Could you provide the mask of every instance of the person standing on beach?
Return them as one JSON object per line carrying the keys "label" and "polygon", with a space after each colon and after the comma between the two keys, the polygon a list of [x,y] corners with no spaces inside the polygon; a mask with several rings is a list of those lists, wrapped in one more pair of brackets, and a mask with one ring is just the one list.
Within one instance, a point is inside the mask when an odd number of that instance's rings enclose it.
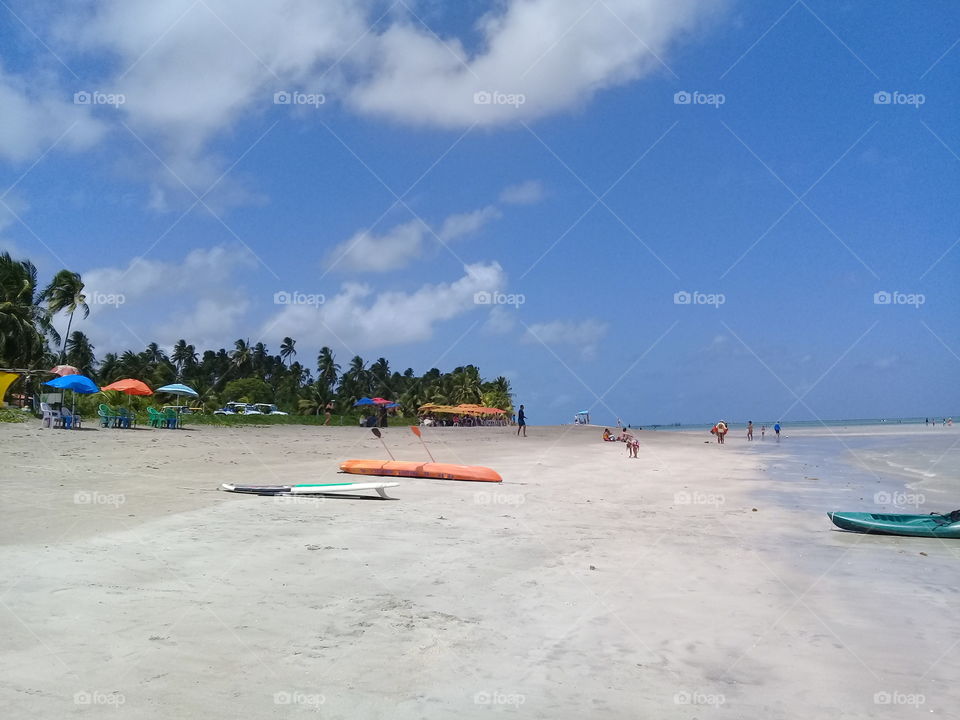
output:
{"label": "person standing on beach", "polygon": [[778,443],[780,439],[780,435],[781,427],[779,422],[776,422],[773,428],[776,435],[777,441]]}
{"label": "person standing on beach", "polygon": [[728,425],[722,420],[717,423],[716,427],[717,433],[717,438],[718,444],[724,444],[725,440],[725,436],[728,431]]}
{"label": "person standing on beach", "polygon": [[518,424],[518,436],[520,436],[522,430],[523,437],[526,437],[526,419],[524,405],[521,404],[519,410],[517,418]]}
{"label": "person standing on beach", "polygon": [[748,421],[747,432],[747,437],[748,441],[752,441],[753,439],[753,425],[752,421]]}
{"label": "person standing on beach", "polygon": [[333,407],[334,407],[332,402],[328,402],[325,407],[325,420],[324,425],[326,426],[330,425],[332,414]]}

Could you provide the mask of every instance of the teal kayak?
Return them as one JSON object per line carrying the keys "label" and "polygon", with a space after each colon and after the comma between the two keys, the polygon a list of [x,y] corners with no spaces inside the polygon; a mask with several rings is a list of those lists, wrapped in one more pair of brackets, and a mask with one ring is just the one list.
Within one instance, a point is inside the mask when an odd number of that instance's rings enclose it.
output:
{"label": "teal kayak", "polygon": [[927,537],[953,539],[960,539],[960,510],[943,515],[937,514],[921,515],[899,514],[885,514],[850,512],[833,512],[827,514],[836,526],[845,530],[867,533],[919,537]]}

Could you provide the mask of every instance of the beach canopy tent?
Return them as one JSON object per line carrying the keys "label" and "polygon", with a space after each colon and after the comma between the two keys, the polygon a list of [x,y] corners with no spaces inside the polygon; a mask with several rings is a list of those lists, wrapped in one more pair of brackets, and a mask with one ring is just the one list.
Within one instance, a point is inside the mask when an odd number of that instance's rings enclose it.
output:
{"label": "beach canopy tent", "polygon": [[152,395],[153,392],[146,384],[139,380],[129,378],[116,381],[100,389],[105,391],[110,390],[119,391],[129,395],[136,395],[141,396]]}
{"label": "beach canopy tent", "polygon": [[441,405],[432,403],[428,403],[419,408],[420,414],[442,414],[471,415],[475,416],[501,414],[506,413],[502,409],[486,407],[474,404],[462,404],[457,406]]}
{"label": "beach canopy tent", "polygon": [[590,424],[590,416],[589,411],[585,410],[579,411],[576,415],[577,419],[580,424]]}

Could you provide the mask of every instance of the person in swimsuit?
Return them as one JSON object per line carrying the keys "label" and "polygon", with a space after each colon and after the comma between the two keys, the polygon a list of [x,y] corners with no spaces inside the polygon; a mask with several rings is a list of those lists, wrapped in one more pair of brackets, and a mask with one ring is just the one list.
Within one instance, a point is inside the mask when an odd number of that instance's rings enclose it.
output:
{"label": "person in swimsuit", "polygon": [[526,419],[524,405],[521,405],[518,414],[517,418],[518,422],[518,437],[522,433],[523,437],[526,437]]}
{"label": "person in swimsuit", "polygon": [[748,441],[752,441],[753,439],[753,425],[752,421],[748,421],[747,432],[747,437]]}

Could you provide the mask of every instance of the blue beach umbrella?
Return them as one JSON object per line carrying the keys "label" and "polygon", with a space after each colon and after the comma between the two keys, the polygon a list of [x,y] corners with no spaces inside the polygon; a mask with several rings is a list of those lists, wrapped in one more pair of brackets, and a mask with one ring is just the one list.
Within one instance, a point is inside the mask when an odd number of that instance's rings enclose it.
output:
{"label": "blue beach umbrella", "polygon": [[193,397],[199,397],[198,393],[193,389],[183,384],[175,383],[158,388],[155,392],[163,392],[173,394],[179,397],[183,395]]}
{"label": "blue beach umbrella", "polygon": [[[89,378],[85,376],[77,374],[71,374],[58,377],[44,383],[44,384],[54,388],[71,390],[74,394],[78,393],[83,394],[91,394],[99,392],[100,388]],[[71,413],[75,408],[75,394],[72,398],[72,406]]]}
{"label": "blue beach umbrella", "polygon": [[353,404],[355,405],[353,406],[377,405],[373,400],[367,397],[363,397]]}

